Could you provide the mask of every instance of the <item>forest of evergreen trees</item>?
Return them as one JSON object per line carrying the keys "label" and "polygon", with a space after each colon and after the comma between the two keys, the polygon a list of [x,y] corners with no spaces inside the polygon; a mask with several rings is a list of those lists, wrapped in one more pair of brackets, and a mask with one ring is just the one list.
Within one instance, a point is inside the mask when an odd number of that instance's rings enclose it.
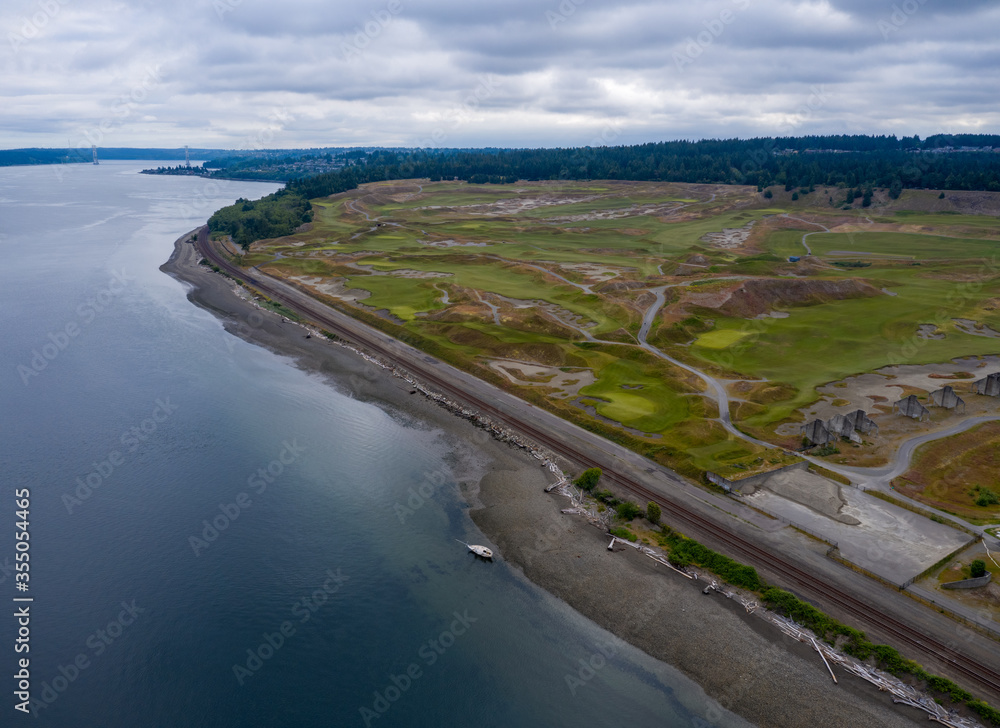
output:
{"label": "forest of evergreen trees", "polygon": [[285,190],[279,191],[255,201],[239,198],[234,205],[225,207],[215,212],[208,221],[209,231],[227,233],[240,245],[245,249],[255,240],[279,237],[290,234],[302,224],[312,220],[312,212],[310,202],[301,195]]}
{"label": "forest of evergreen trees", "polygon": [[1000,152],[956,151],[963,147],[1000,149],[1000,136],[964,135],[955,137],[897,138],[893,136],[833,136],[661,142],[631,146],[558,149],[418,150],[412,151],[378,150],[369,154],[364,165],[295,181],[289,185],[309,198],[351,189],[344,184],[407,178],[458,179],[480,183],[526,180],[588,179],[648,180],[699,183],[747,184],[763,188],[772,185],[870,187],[891,187],[895,180],[901,188],[917,188],[1000,191]]}

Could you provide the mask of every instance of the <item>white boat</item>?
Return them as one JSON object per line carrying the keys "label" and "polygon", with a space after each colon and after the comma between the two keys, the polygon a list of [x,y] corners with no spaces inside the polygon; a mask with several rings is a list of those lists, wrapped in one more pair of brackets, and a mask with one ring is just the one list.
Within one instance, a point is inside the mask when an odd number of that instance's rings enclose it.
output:
{"label": "white boat", "polygon": [[455,540],[466,546],[470,552],[483,559],[492,560],[493,556],[493,552],[490,548],[480,545],[469,544],[457,539]]}

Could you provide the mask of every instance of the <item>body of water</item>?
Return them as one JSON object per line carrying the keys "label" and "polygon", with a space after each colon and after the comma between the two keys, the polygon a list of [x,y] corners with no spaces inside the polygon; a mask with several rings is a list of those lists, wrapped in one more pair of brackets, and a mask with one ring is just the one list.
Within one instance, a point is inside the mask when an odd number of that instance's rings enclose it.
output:
{"label": "body of water", "polygon": [[[454,539],[477,538],[451,471],[448,446],[440,432],[354,398],[276,355],[229,335],[214,317],[186,301],[184,286],[159,271],[177,238],[238,197],[257,198],[277,188],[272,184],[139,175],[140,162],[0,169],[0,293],[4,320],[0,349],[0,566],[0,595],[6,604],[0,621],[4,725],[137,727],[500,726],[612,725],[677,727],[710,724],[689,711],[699,690],[674,670],[627,646],[529,582],[501,560],[491,565],[472,558]],[[30,592],[15,590],[15,489],[30,488]],[[37,720],[13,711],[16,659],[28,655]],[[30,595],[30,653],[16,654],[11,599]],[[401,525],[392,507],[428,479],[435,484],[433,497]],[[581,659],[599,667],[581,674]]]}

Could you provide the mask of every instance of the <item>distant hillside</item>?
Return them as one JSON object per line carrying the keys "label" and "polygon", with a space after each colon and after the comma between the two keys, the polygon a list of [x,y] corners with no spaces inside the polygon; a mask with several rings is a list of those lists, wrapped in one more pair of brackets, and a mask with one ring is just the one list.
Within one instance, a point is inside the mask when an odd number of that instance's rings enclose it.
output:
{"label": "distant hillside", "polygon": [[[24,149],[0,150],[0,166],[76,163],[90,163],[92,159],[91,149],[54,149],[26,148]],[[141,148],[106,148],[98,147],[98,157],[102,160],[183,160],[185,156],[185,149]],[[202,159],[217,156],[225,152],[215,149],[190,149],[190,155],[197,159]]]}
{"label": "distant hillside", "polygon": [[[328,160],[332,155],[347,159],[362,157],[372,148],[350,148],[290,149],[286,150],[252,149],[232,150],[201,148],[190,148],[190,158],[200,160],[216,160],[205,164],[207,168],[224,170],[232,168],[248,170],[247,178],[254,178],[253,169],[275,163],[291,164],[306,159]],[[89,163],[93,160],[90,148],[55,149],[42,148],[0,150],[0,166],[71,163]],[[182,148],[109,148],[98,146],[99,160],[121,160],[184,161],[186,151]],[[312,165],[311,173],[326,171],[331,167],[321,165]],[[304,168],[309,171],[309,165],[299,164],[299,177]]]}

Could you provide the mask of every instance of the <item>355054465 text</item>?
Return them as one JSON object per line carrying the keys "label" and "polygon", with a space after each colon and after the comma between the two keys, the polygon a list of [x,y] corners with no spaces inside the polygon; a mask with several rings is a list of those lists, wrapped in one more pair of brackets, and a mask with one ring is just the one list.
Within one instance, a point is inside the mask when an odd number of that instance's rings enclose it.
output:
{"label": "355054465 text", "polygon": [[[15,679],[17,688],[14,692],[16,700],[15,709],[28,713],[30,698],[30,603],[32,598],[24,596],[14,597],[15,607],[13,614],[16,623],[14,651],[17,656]],[[29,591],[30,572],[30,535],[29,531],[30,499],[30,490],[26,488],[15,490],[15,587],[19,593],[24,594]]]}

